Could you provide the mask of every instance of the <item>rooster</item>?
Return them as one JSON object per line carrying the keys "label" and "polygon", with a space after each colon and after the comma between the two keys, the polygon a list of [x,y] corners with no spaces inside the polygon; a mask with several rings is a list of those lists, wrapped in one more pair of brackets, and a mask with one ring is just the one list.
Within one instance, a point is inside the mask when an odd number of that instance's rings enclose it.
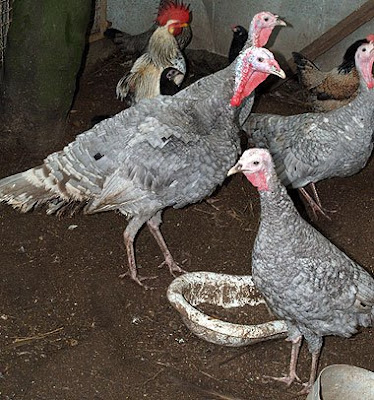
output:
{"label": "rooster", "polygon": [[347,104],[356,97],[359,85],[359,76],[355,66],[355,54],[360,45],[367,43],[366,38],[355,42],[348,48],[344,55],[342,63],[338,66],[327,72],[322,71],[311,61],[301,54],[296,52],[292,53],[297,69],[299,81],[308,93],[314,111],[319,112],[326,112],[338,108]]}
{"label": "rooster", "polygon": [[[178,0],[161,0],[159,6],[158,15],[154,23],[148,30],[136,35],[132,35],[113,28],[107,29],[104,33],[105,36],[110,39],[127,55],[132,55],[138,57],[145,51],[150,38],[158,26],[162,26],[166,24],[169,19],[173,17],[173,13],[177,13],[180,10],[189,8],[178,2]],[[182,29],[181,33],[176,36],[176,39],[181,50],[185,49],[192,39],[192,32],[189,25]],[[165,17],[166,13],[170,16]]]}
{"label": "rooster", "polygon": [[[182,33],[182,29],[188,26],[190,19],[190,10],[182,4],[177,4],[174,8],[171,6],[164,8],[159,14],[157,18],[160,25],[153,33],[148,43],[147,50],[142,56],[137,59],[129,73],[122,77],[118,83],[116,88],[116,92],[118,99],[125,100],[131,105],[136,103],[143,98],[152,98],[160,94],[160,80],[162,73],[166,68],[171,67],[177,69],[184,76],[186,72],[186,62],[177,42],[176,37]],[[182,82],[178,73],[172,80],[178,87]]]}

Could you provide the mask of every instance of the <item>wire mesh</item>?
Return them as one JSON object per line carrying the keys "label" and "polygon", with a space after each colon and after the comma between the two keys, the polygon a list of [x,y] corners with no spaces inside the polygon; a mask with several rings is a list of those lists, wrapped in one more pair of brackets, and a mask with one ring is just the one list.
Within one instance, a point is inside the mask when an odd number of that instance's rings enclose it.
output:
{"label": "wire mesh", "polygon": [[4,59],[5,47],[6,47],[7,35],[11,20],[12,0],[0,0],[0,70],[2,67]]}

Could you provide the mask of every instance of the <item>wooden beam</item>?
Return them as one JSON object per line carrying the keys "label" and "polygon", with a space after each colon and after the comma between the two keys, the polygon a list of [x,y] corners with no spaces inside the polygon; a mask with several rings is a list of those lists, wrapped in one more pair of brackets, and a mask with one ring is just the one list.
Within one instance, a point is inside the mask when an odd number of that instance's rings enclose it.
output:
{"label": "wooden beam", "polygon": [[[307,58],[313,60],[323,54],[345,38],[364,24],[370,21],[374,18],[374,0],[369,0],[360,7],[323,34],[311,43],[299,51]],[[286,80],[278,81],[271,89],[278,87],[294,75],[296,71],[296,67],[292,58],[287,61],[288,65],[283,68],[287,76]]]}

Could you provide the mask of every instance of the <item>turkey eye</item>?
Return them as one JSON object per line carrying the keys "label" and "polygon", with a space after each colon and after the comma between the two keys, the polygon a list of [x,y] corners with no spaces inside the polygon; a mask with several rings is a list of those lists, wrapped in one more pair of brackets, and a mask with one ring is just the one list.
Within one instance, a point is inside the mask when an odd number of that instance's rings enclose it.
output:
{"label": "turkey eye", "polygon": [[365,52],[366,50],[366,48],[363,48],[362,51]]}
{"label": "turkey eye", "polygon": [[259,165],[260,164],[259,161],[255,161],[254,160],[253,165]]}
{"label": "turkey eye", "polygon": [[264,60],[264,58],[260,57],[258,59],[259,62],[263,62]]}
{"label": "turkey eye", "polygon": [[265,17],[264,20],[265,21],[267,22],[269,19],[268,17]]}

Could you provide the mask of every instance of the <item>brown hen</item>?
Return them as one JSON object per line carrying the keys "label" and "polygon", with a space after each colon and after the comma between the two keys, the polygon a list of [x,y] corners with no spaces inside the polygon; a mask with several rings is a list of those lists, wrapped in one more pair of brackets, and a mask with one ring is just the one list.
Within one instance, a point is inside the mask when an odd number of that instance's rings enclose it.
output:
{"label": "brown hen", "polygon": [[296,52],[291,53],[297,68],[297,72],[300,84],[307,90],[308,97],[314,111],[319,112],[326,112],[343,106],[347,104],[356,97],[359,84],[359,76],[355,67],[355,55],[356,51],[361,44],[367,43],[366,38],[355,42],[348,48],[344,55],[342,63],[338,66],[327,72],[321,71],[317,65],[301,54]]}

